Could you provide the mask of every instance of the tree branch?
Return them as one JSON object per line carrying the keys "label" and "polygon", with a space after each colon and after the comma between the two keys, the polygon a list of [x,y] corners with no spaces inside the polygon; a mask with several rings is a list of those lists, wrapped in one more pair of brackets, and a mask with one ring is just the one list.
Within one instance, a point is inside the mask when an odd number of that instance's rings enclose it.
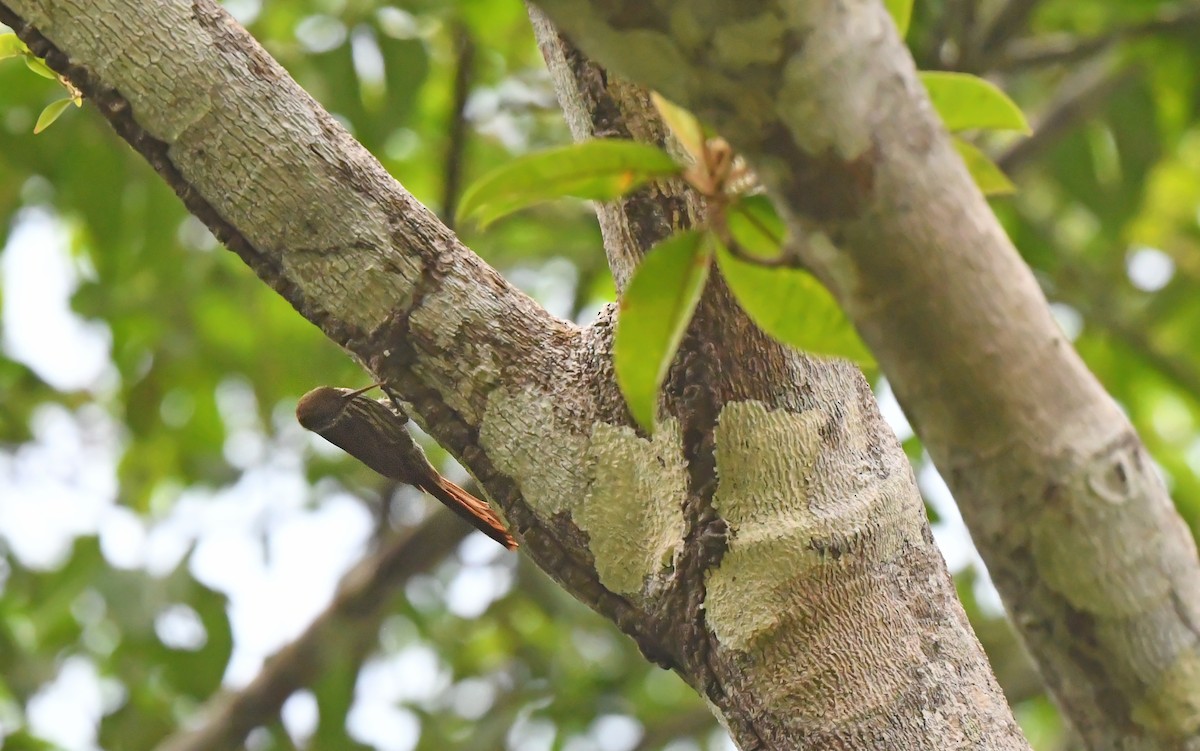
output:
{"label": "tree branch", "polygon": [[957,157],[881,4],[859,0],[741,4],[730,0],[709,7],[725,23],[679,28],[667,2],[544,1],[541,6],[591,55],[698,113],[725,135],[755,168],[797,230],[817,228],[804,258],[835,294],[875,354],[957,499],[1008,608],[1063,708],[1093,748],[1127,744],[1167,749],[1200,731],[1200,713],[1179,708],[1196,706],[1196,646],[1200,641],[1200,571],[1195,546],[1132,427],[1063,338],[1039,289]]}
{"label": "tree branch", "polygon": [[1094,56],[1120,43],[1157,34],[1193,34],[1200,26],[1200,6],[1192,3],[1187,5],[1163,11],[1158,17],[1146,22],[1121,27],[1100,35],[1082,38],[1070,35],[1064,35],[1048,39],[1042,38],[1019,40],[1010,44],[1006,50],[995,58],[994,69],[1002,71],[1014,71],[1057,64],[1075,63]]}
{"label": "tree branch", "polygon": [[[674,606],[674,592],[661,597],[676,639],[683,647],[681,675],[717,708],[736,742],[743,748],[869,748],[881,732],[897,747],[932,731],[910,725],[911,703],[933,702],[944,717],[959,716],[952,726],[987,727],[989,748],[1025,746],[969,629],[940,555],[931,547],[923,509],[904,454],[885,426],[862,375],[844,363],[804,357],[770,339],[749,322],[714,271],[667,384],[665,406],[681,422],[691,483],[684,514],[694,531],[676,567],[687,601]],[[618,134],[672,147],[645,91],[591,62],[539,12],[531,8],[535,31],[575,137]],[[740,408],[766,409],[789,426],[776,444],[757,428],[751,444],[766,440],[754,460],[770,455],[767,487],[747,490],[746,503],[780,494],[782,508],[761,512],[768,516],[821,503],[816,497],[869,499],[865,513],[878,520],[863,527],[856,513],[844,507],[815,525],[803,515],[791,522],[768,522],[769,533],[734,509],[739,473],[748,469],[723,442],[722,431],[734,428]],[[660,186],[598,210],[614,275],[621,287],[646,247],[703,212],[697,196],[679,186]],[[955,680],[969,686],[973,701],[944,703],[929,694],[932,673],[909,662],[913,655],[904,648],[861,672],[841,670],[847,659],[862,665],[864,644],[888,643],[900,627],[955,664]],[[829,415],[827,439],[820,441],[818,468],[803,482],[817,491],[791,500],[788,462],[813,462],[793,440],[808,431],[790,420]],[[823,615],[753,626],[759,606],[792,597],[807,603],[799,609]],[[874,711],[848,718],[834,696],[870,696],[888,684]],[[906,604],[883,604],[873,582],[896,577],[916,584],[906,591]],[[849,604],[856,610],[854,633],[831,634],[815,623],[840,620],[835,602]],[[903,565],[878,543],[878,534],[908,539]],[[752,645],[741,644],[725,627],[727,617],[757,632]],[[849,488],[864,472],[883,479],[889,489]],[[950,729],[933,742],[951,748],[967,741]],[[915,619],[911,627],[891,626],[894,607]],[[806,552],[781,553],[789,546],[822,551],[820,561],[805,562]],[[872,573],[847,576],[848,555]],[[881,464],[866,470],[861,445]],[[747,561],[760,559],[768,568],[754,573]],[[725,589],[726,575],[737,580],[736,595]],[[780,686],[761,698],[759,682]],[[840,674],[834,687],[817,677],[825,674]],[[718,534],[733,539],[726,551]]]}
{"label": "tree branch", "polygon": [[297,690],[312,684],[330,665],[348,658],[359,665],[376,645],[379,626],[391,608],[395,597],[412,576],[428,570],[445,558],[471,529],[446,509],[440,507],[427,519],[415,527],[390,537],[343,576],[333,600],[302,634],[271,657],[253,681],[242,690],[212,699],[200,712],[201,724],[164,740],[157,751],[233,751],[242,748],[246,737],[253,729],[275,721],[284,702]]}
{"label": "tree branch", "polygon": [[441,205],[443,222],[453,230],[460,193],[468,127],[465,111],[474,75],[475,55],[475,43],[468,26],[459,22],[452,29],[452,37],[456,52],[454,81],[446,157],[444,161],[444,182]]}
{"label": "tree branch", "polygon": [[[1108,282],[1081,266],[1077,266],[1061,276],[1055,291],[1057,297],[1080,312],[1087,323],[1094,326],[1114,341],[1124,345],[1183,393],[1200,403],[1200,370],[1187,358],[1156,341],[1150,333],[1161,328],[1152,313],[1145,311],[1135,314],[1129,314],[1129,306],[1109,304],[1097,305],[1090,301],[1100,299],[1099,294],[1109,292]],[[1047,238],[1053,237],[1048,228],[1038,227],[1040,233]]]}
{"label": "tree branch", "polygon": [[[621,464],[605,452],[625,452],[619,441],[591,442],[597,424],[628,431],[629,416],[611,381],[611,324],[585,331],[553,317],[491,269],[418,203],[239,26],[211,0],[180,4],[103,0],[70,6],[27,0],[2,0],[0,16],[35,53],[74,84],[126,140],[145,157],[194,213],[262,278],[404,400],[413,419],[466,466],[503,513],[528,554],[577,597],[617,623],[648,652],[661,653],[660,639],[630,596],[604,586],[578,523],[562,509],[575,499],[592,498],[614,518],[599,514],[590,522],[602,526],[646,511],[642,500],[600,498],[590,484],[586,462],[615,469]],[[607,536],[593,528],[593,541]]]}
{"label": "tree branch", "polygon": [[[899,746],[964,747],[982,737],[992,749],[1026,746],[973,637],[928,529],[908,461],[886,429],[865,379],[848,364],[801,357],[767,338],[740,312],[717,276],[707,286],[662,392],[660,428],[651,436],[635,431],[612,380],[612,310],[584,330],[553,319],[491,271],[407,194],[209,0],[182,4],[100,0],[64,8],[35,0],[0,0],[0,11],[34,50],[81,87],[122,134],[143,152],[191,207],[306,315],[403,397],[417,419],[476,475],[540,566],[635,639],[648,658],[675,669],[709,701],[743,748],[866,748],[885,738]],[[660,143],[663,139],[643,89],[617,81],[560,43],[556,34],[542,39],[572,122],[583,132],[625,132]],[[601,212],[617,282],[627,278],[650,238],[671,232],[690,217],[687,196],[655,187]],[[837,175],[808,192],[827,211],[853,210],[854,181]],[[708,91],[718,98],[757,91],[771,103],[807,101],[760,86],[759,73]],[[659,37],[620,50],[631,63],[650,50],[647,70],[659,69]],[[777,132],[780,179],[795,151]],[[742,43],[716,49],[752,57],[762,51]],[[856,133],[870,118],[856,118],[836,125]],[[774,18],[747,37],[782,27]]]}
{"label": "tree branch", "polygon": [[1009,40],[1027,26],[1029,17],[1042,0],[1007,0],[1004,5],[995,15],[978,40],[976,58],[984,68],[998,51],[1005,47]]}
{"label": "tree branch", "polygon": [[1013,174],[1042,155],[1061,138],[1081,123],[1091,118],[1108,104],[1112,96],[1139,77],[1141,72],[1136,68],[1126,67],[1113,71],[1104,66],[1083,69],[1063,83],[1056,98],[1037,119],[1031,135],[1016,142],[996,159],[996,163],[1006,173]]}

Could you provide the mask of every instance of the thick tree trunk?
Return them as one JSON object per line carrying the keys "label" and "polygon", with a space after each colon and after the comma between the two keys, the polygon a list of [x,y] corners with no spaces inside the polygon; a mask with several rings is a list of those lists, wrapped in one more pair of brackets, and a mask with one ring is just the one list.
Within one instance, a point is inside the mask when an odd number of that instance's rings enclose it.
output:
{"label": "thick tree trunk", "polygon": [[791,220],[805,262],[829,285],[871,347],[930,453],[947,479],[1014,621],[1062,706],[1092,748],[1177,748],[1200,735],[1200,573],[1195,546],[1134,430],[1080,360],[1051,317],[1043,296],[956,156],[916,77],[912,62],[879,0],[813,0],[809,2],[711,2],[699,9],[664,0],[609,1],[545,0],[541,6],[599,61],[661,91],[715,125],[753,164]]}
{"label": "thick tree trunk", "polygon": [[[907,459],[884,424],[863,376],[848,364],[803,358],[767,339],[740,314],[718,279],[709,284],[663,395],[661,427],[652,438],[634,429],[611,376],[611,310],[584,330],[553,318],[491,270],[420,206],[229,18],[210,1],[178,2],[0,0],[0,17],[55,68],[68,76],[224,242],[300,311],[409,402],[414,417],[467,466],[503,513],[530,556],[569,590],[632,636],[649,658],[678,672],[706,698],[743,749],[1009,749],[1026,747],[969,627],[929,531]],[[637,89],[610,92],[599,72],[546,35],[542,35],[576,131],[654,132],[654,125],[638,118]],[[654,187],[602,215],[618,279],[649,244],[688,219],[688,198]]]}

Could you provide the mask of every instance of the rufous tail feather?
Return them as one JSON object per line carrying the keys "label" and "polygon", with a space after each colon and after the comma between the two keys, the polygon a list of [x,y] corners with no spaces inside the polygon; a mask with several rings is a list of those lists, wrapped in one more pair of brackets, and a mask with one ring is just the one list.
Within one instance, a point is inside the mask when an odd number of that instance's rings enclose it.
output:
{"label": "rufous tail feather", "polygon": [[509,550],[515,550],[519,544],[508,532],[504,524],[486,503],[451,481],[439,475],[434,486],[424,489],[444,504],[468,521],[479,530]]}

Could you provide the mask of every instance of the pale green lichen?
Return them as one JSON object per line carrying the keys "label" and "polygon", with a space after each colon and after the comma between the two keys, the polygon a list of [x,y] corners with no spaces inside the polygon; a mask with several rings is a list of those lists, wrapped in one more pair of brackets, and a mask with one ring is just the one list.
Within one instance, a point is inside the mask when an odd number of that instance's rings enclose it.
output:
{"label": "pale green lichen", "polygon": [[677,424],[665,420],[651,440],[641,438],[630,428],[597,422],[588,437],[569,431],[569,426],[555,418],[553,403],[546,396],[500,389],[492,394],[480,429],[480,441],[496,468],[516,480],[528,505],[545,520],[564,510],[587,536],[601,583],[613,592],[633,595],[641,591],[646,579],[671,567],[685,531],[682,509],[687,478]]}
{"label": "pale green lichen", "polygon": [[670,35],[682,48],[691,49],[707,42],[711,27],[705,24],[695,11],[691,3],[676,3],[670,8],[668,22]]}
{"label": "pale green lichen", "polygon": [[661,423],[651,441],[641,438],[629,427],[597,424],[593,430],[587,453],[589,484],[587,496],[575,511],[574,518],[579,527],[588,533],[601,584],[613,591],[626,594],[640,592],[646,578],[670,567],[686,530],[681,508],[686,497],[687,474],[677,422],[669,420]]}
{"label": "pale green lichen", "polygon": [[[856,13],[858,23],[872,25],[861,37],[825,33],[808,35],[802,45],[783,68],[781,85],[776,99],[778,116],[788,127],[796,143],[810,154],[832,153],[845,160],[855,160],[871,147],[871,131],[877,116],[878,103],[873,90],[864,86],[846,86],[845,82],[871,80],[866,75],[870,56],[876,52],[849,40],[882,37],[885,31],[875,13]],[[821,12],[832,13],[831,4],[817,3],[814,11],[804,11],[804,17],[792,19],[788,25],[794,28],[836,28],[836,24],[817,17]]]}
{"label": "pale green lichen", "polygon": [[490,397],[480,426],[479,437],[480,443],[495,467],[518,483],[525,501],[538,516],[548,519],[555,514],[568,509],[585,494],[587,481],[584,459],[587,449],[587,438],[570,432],[556,420],[551,399],[544,395],[498,388]]}
{"label": "pale green lichen", "polygon": [[911,477],[900,456],[884,478],[862,470],[860,457],[870,453],[860,446],[868,439],[856,432],[863,421],[854,402],[845,403],[838,451],[828,449],[821,432],[830,422],[830,414],[818,409],[798,413],[771,409],[758,402],[729,403],[721,412],[716,430],[718,485],[713,504],[730,527],[730,545],[718,568],[708,573],[706,607],[707,623],[724,646],[743,651],[775,629],[791,612],[798,582],[828,562],[820,546],[835,540],[869,540],[869,553],[844,551],[844,555],[892,556],[906,541],[921,540],[921,514],[903,503],[919,503],[911,489]]}
{"label": "pale green lichen", "polygon": [[1191,648],[1176,657],[1169,669],[1160,675],[1156,685],[1147,694],[1143,701],[1135,705],[1132,710],[1132,717],[1139,724],[1152,729],[1156,733],[1185,730],[1190,735],[1200,734],[1200,657],[1195,648]]}
{"label": "pale green lichen", "polygon": [[819,428],[826,416],[816,410],[802,413],[771,412],[757,403],[735,403],[723,408],[716,430],[718,485],[713,504],[731,529],[730,545],[719,567],[709,574],[707,582],[706,615],[708,624],[724,646],[744,650],[756,635],[771,628],[779,616],[774,594],[813,562],[806,532],[817,525],[804,500],[808,474],[820,448]]}
{"label": "pale green lichen", "polygon": [[738,22],[722,24],[713,30],[713,52],[725,67],[740,68],[756,65],[775,63],[782,55],[782,40],[786,28],[778,17],[771,13],[765,12],[757,16]]}
{"label": "pale green lichen", "polygon": [[407,305],[412,295],[412,282],[419,272],[419,265],[406,259],[382,260],[378,254],[345,254],[329,253],[322,250],[307,250],[302,246],[282,254],[280,261],[285,276],[302,284],[311,298],[322,300],[325,307],[335,318],[364,330],[371,330],[387,319],[392,312]]}
{"label": "pale green lichen", "polygon": [[[476,405],[467,398],[499,382],[503,364],[501,355],[487,343],[473,343],[467,359],[471,364],[471,370],[463,370],[462,342],[471,341],[471,336],[461,336],[463,331],[478,331],[492,323],[499,312],[461,304],[460,291],[452,287],[439,293],[427,295],[409,317],[409,323],[414,334],[433,342],[435,348],[447,354],[441,363],[427,359],[430,380],[435,381],[450,374],[453,380],[451,385],[440,392],[446,404],[469,422],[478,422],[481,418]],[[424,369],[418,361],[417,372],[424,374]]]}
{"label": "pale green lichen", "polygon": [[687,56],[680,49],[677,42],[664,29],[630,28],[628,24],[619,24],[620,28],[615,28],[614,20],[605,14],[609,9],[590,4],[581,4],[559,0],[545,0],[537,4],[563,29],[581,41],[589,57],[606,60],[612,70],[657,90],[674,99],[684,101],[683,94],[700,85],[687,63]]}
{"label": "pale green lichen", "polygon": [[1139,511],[1126,507],[1107,507],[1107,517],[1125,516],[1124,523],[1097,524],[1085,534],[1063,535],[1063,529],[1079,529],[1079,517],[1068,509],[1054,507],[1046,509],[1034,523],[1032,537],[1032,553],[1041,581],[1059,593],[1077,609],[1104,617],[1128,617],[1144,612],[1170,595],[1172,583],[1157,566],[1149,565],[1155,554],[1154,550],[1145,546],[1142,541],[1153,536],[1153,530],[1145,529],[1145,535],[1129,535],[1128,529],[1151,525],[1138,517]]}

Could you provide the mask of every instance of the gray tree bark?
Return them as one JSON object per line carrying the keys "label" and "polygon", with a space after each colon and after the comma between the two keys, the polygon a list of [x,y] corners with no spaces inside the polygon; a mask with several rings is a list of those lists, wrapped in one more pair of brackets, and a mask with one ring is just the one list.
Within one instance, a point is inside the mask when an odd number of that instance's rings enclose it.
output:
{"label": "gray tree bark", "polygon": [[[649,659],[675,670],[707,699],[743,749],[1026,748],[971,630],[929,531],[907,459],[880,417],[867,383],[853,366],[799,356],[760,334],[738,310],[718,278],[709,283],[662,396],[662,426],[652,438],[636,430],[615,387],[611,369],[612,310],[584,329],[553,318],[488,267],[404,190],[211,1],[0,0],[0,19],[74,83],[222,241],[310,320],[406,400],[415,419],[470,469],[535,561],[574,594],[634,638]],[[609,84],[600,72],[541,29],[576,132],[662,137],[644,116],[644,91]],[[689,221],[691,200],[672,186],[658,186],[601,213],[608,249],[619,280],[649,244]],[[747,27],[749,48],[761,32]]]}
{"label": "gray tree bark", "polygon": [[1195,545],[1134,430],[1058,329],[1034,280],[967,174],[928,102],[907,51],[878,0],[716,1],[699,5],[662,1],[544,0],[542,7],[594,58],[694,110],[727,137],[755,167],[801,239],[803,260],[833,291],[875,354],[911,420],[953,491],[1007,608],[1058,701],[1091,748],[1200,748],[1200,572]]}

